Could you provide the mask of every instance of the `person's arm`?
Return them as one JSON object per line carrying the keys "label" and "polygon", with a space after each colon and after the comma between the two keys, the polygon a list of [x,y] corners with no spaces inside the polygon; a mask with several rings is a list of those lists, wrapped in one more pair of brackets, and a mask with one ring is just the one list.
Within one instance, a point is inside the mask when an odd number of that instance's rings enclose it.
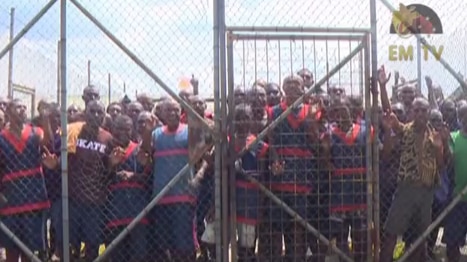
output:
{"label": "person's arm", "polygon": [[[44,113],[41,113],[43,114],[39,116],[40,120],[40,125],[42,130],[43,131],[38,133],[41,147],[42,146],[50,146],[53,140],[53,133],[50,125],[49,116]],[[35,128],[39,128],[37,127],[32,127]]]}
{"label": "person's arm", "polygon": [[391,75],[392,74],[386,75],[384,66],[382,66],[378,71],[378,81],[380,89],[380,95],[382,107],[383,112],[390,112],[391,108],[389,97],[387,92],[386,85],[390,79]]}
{"label": "person's arm", "polygon": [[432,79],[428,76],[426,76],[425,79],[428,91],[428,98],[430,105],[431,108],[434,109],[438,109],[438,105],[435,93],[434,92],[433,83]]}

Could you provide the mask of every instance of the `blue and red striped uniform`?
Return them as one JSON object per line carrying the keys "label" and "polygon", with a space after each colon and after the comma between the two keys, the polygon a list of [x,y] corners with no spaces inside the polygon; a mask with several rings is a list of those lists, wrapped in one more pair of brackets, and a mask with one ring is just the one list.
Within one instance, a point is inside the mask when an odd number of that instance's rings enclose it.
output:
{"label": "blue and red striped uniform", "polygon": [[[131,178],[128,180],[123,180],[115,176],[112,180],[109,186],[108,207],[109,212],[108,217],[107,227],[110,228],[125,226],[129,224],[144,208],[148,202],[148,184],[143,180],[136,181]],[[123,171],[127,171],[139,175],[144,174],[144,166],[140,165],[137,160],[138,145],[131,141],[126,149],[124,162],[117,167],[116,172]],[[148,224],[148,220],[146,218],[141,221],[142,224]]]}
{"label": "blue and red striped uniform", "polygon": [[[189,161],[188,138],[188,126],[184,124],[180,124],[178,129],[172,133],[168,130],[166,126],[160,127],[153,131],[153,158],[154,162],[153,177],[153,196],[154,198]],[[188,181],[191,175],[188,171],[185,175],[184,173],[185,178],[180,179],[176,184],[157,204],[187,203],[195,203],[195,197],[189,187]]]}
{"label": "blue and red striped uniform", "polygon": [[[260,194],[258,186],[246,179],[242,173],[236,173],[236,210],[237,222],[244,224],[255,225],[257,224],[259,217]],[[244,154],[241,158],[243,171],[247,174],[252,176],[256,179],[261,182],[263,175],[258,161],[264,160],[268,152],[268,145],[260,140],[257,144],[253,145],[251,149]],[[257,138],[251,134],[247,139],[247,144],[249,144]],[[236,148],[237,153],[242,148]]]}
{"label": "blue and red striped uniform", "polygon": [[[28,125],[24,125],[20,139],[6,129],[1,132],[0,137],[0,152],[3,164],[1,172],[2,178],[1,182],[2,192],[8,200],[5,206],[0,208],[0,215],[2,215],[2,222],[29,248],[34,251],[41,251],[45,249],[45,210],[49,208],[50,204],[48,199],[44,176],[42,171],[41,142],[40,140],[43,135],[42,129]],[[7,248],[16,248],[15,244],[4,234],[0,233],[0,242]]]}
{"label": "blue and red striped uniform", "polygon": [[367,204],[366,154],[367,133],[365,126],[354,123],[350,134],[346,134],[336,126],[331,127],[331,159],[334,169],[331,176],[330,195],[331,212],[339,213],[340,212],[347,212],[362,211],[366,210]]}
{"label": "blue and red striped uniform", "polygon": [[25,125],[22,131],[21,138],[18,138],[6,129],[1,132],[0,139],[0,151],[4,160],[2,174],[2,191],[8,200],[8,204],[0,209],[0,214],[5,216],[48,209],[50,205],[47,195],[44,176],[42,170],[42,163],[40,139],[44,131],[37,127],[33,127],[29,125]]}
{"label": "blue and red striped uniform", "polygon": [[[271,176],[271,189],[274,191],[295,193],[296,194],[308,194],[312,188],[312,177],[317,171],[317,162],[312,153],[312,148],[309,143],[308,136],[309,131],[306,123],[306,119],[308,115],[309,106],[304,104],[289,115],[285,120],[280,122],[274,130],[273,134],[271,147],[275,149],[280,158],[285,161],[284,173],[277,176]],[[274,120],[278,118],[288,107],[283,102],[273,107],[268,111],[269,119]]]}
{"label": "blue and red striped uniform", "polygon": [[[186,172],[168,192],[159,201],[153,213],[153,232],[150,234],[157,237],[151,241],[155,248],[161,248],[167,250],[175,250],[189,252],[195,252],[197,245],[195,227],[194,223],[196,198],[194,192],[189,183],[192,177],[191,170]],[[153,161],[154,165],[152,170],[153,188],[152,197],[157,196],[161,191],[189,162],[189,150],[188,127],[187,125],[180,123],[178,129],[171,133],[166,126],[160,127],[153,131],[152,139],[153,143]]]}
{"label": "blue and red striped uniform", "polygon": [[[109,239],[115,238],[144,208],[147,205],[149,196],[148,180],[143,177],[135,178],[135,177],[124,180],[116,176],[114,176],[109,186],[109,193],[107,206],[108,214],[107,228],[109,229]],[[149,221],[147,218],[143,218],[140,224],[134,228],[122,243],[118,250],[112,255],[112,260],[119,261],[130,261],[133,259],[140,260],[144,258],[146,254],[146,239]],[[131,142],[126,148],[124,161],[117,167],[116,172],[123,171],[131,172],[139,176],[146,173],[143,166],[137,162],[137,154],[139,149],[138,144]]]}

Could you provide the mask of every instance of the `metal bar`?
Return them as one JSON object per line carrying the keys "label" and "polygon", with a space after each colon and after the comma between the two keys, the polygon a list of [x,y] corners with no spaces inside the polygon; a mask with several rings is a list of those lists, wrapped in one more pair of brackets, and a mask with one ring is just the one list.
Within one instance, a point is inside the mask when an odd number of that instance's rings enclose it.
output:
{"label": "metal bar", "polygon": [[56,100],[59,105],[60,103],[60,94],[61,90],[60,85],[60,63],[61,59],[60,52],[60,48],[61,44],[60,43],[60,39],[57,43],[57,85],[56,89],[57,95],[57,100]]}
{"label": "metal bar", "polygon": [[31,93],[31,118],[35,117],[36,101],[36,96],[35,91],[32,95]]}
{"label": "metal bar", "polygon": [[370,32],[370,28],[352,28],[322,27],[279,27],[257,26],[259,27],[253,26],[227,26],[227,30],[231,31],[242,32],[267,32],[302,33],[361,33],[365,34]]}
{"label": "metal bar", "polygon": [[[234,34],[231,36],[237,40],[289,40],[287,41],[294,40],[314,40],[323,41],[327,40],[334,41],[340,40],[351,41],[361,41],[365,35],[361,34],[362,35],[300,35],[288,34],[290,35],[283,34],[279,35],[267,34]],[[76,0],[71,0],[74,1]]]}
{"label": "metal bar", "polygon": [[4,223],[0,221],[0,231],[2,231],[10,240],[14,242],[14,243],[23,254],[29,259],[33,262],[41,262],[41,261],[25,244],[11,231],[9,229]]}
{"label": "metal bar", "polygon": [[[366,146],[365,150],[366,154],[366,165],[367,167],[366,172],[367,194],[367,257],[367,261],[372,261],[373,259],[372,255],[371,228],[373,212],[372,202],[373,200],[372,194],[373,190],[373,171],[371,167],[373,157],[372,150],[372,146],[373,142],[372,140],[372,136],[368,135],[366,137]],[[371,104],[370,79],[370,71],[371,65],[369,36],[364,40],[364,44],[365,70],[365,90],[364,94],[365,100],[365,126],[366,130],[371,130],[372,126],[372,111]]]}
{"label": "metal bar", "polygon": [[[221,149],[223,144],[221,140],[216,140],[215,148],[216,146],[214,164],[214,190],[215,198],[214,196],[215,216],[214,222],[215,238],[215,256],[214,260],[218,262],[222,261],[221,257],[222,253],[222,230],[221,232],[222,224],[222,201],[221,197],[222,191],[222,166],[222,156]],[[214,98],[214,113],[215,129],[217,133],[221,132],[222,119],[220,113],[220,92],[219,88],[220,82],[220,76],[219,53],[220,49],[219,45],[220,38],[219,31],[218,4],[220,0],[213,0],[213,37],[214,77],[213,81],[214,85],[214,90],[213,94]],[[243,53],[245,49],[243,44]],[[244,70],[243,74],[245,74]]]}
{"label": "metal bar", "polygon": [[35,16],[31,19],[19,33],[0,51],[0,59],[2,59],[17,42],[35,25],[47,12],[53,5],[54,3],[58,1],[59,0],[50,0]]}
{"label": "metal bar", "polygon": [[454,208],[458,203],[462,201],[462,199],[467,193],[467,184],[461,191],[440,214],[417,239],[404,253],[402,257],[397,261],[401,262],[408,261],[408,258],[411,256],[418,246],[423,243],[423,242],[430,234],[442,221]]}
{"label": "metal bar", "polygon": [[70,262],[69,239],[69,202],[68,179],[68,168],[67,127],[68,122],[67,115],[67,44],[66,40],[67,36],[67,0],[60,0],[60,46],[59,50],[60,56],[60,96],[61,104],[60,102],[61,112],[61,155],[60,153],[61,171],[62,211],[62,255],[62,261],[66,262]]}
{"label": "metal bar", "polygon": [[250,175],[244,171],[244,176],[251,182],[257,185],[261,191],[275,203],[285,210],[295,220],[303,226],[310,232],[318,238],[322,242],[330,247],[332,251],[339,255],[344,261],[352,262],[353,260],[333,244],[315,228],[311,225],[302,217],[284,202],[268,189],[257,180]]}
{"label": "metal bar", "polygon": [[331,77],[335,74],[359,52],[363,49],[364,46],[361,42],[355,49],[340,62],[321,79],[316,83],[309,89],[291,105],[275,120],[271,123],[262,131],[257,135],[256,139],[242,149],[237,155],[242,155],[251,149],[251,147],[264,138],[270,130],[274,128],[290,114],[294,108],[296,108],[303,103],[304,97],[309,96],[316,86],[321,86]]}
{"label": "metal bar", "polygon": [[[108,245],[106,247],[105,251],[98,257],[93,262],[98,262],[107,261],[108,257],[115,248],[117,248],[118,244],[126,238],[130,233],[149,213],[156,205],[162,197],[168,193],[178,182],[182,178],[184,174],[190,172],[191,167],[189,163],[188,163],[176,174],[160,192],[156,195],[136,217],[132,220],[126,228],[122,230],[118,236]],[[195,162],[199,161],[202,157],[202,156],[210,149],[206,147],[203,152],[198,155],[194,161]],[[63,0],[61,1],[67,1]]]}
{"label": "metal bar", "polygon": [[201,127],[206,130],[211,132],[215,137],[217,136],[207,122],[198,114],[197,114],[189,104],[181,98],[166,84],[143,62],[131,51],[109,30],[98,20],[83,6],[76,0],[70,0],[71,3],[78,9],[93,23],[117,46],[135,63],[144,71],[161,87],[189,113],[195,119],[201,123]]}
{"label": "metal bar", "polygon": [[108,73],[108,103],[112,102],[111,101],[111,92],[112,94],[111,85],[111,75],[112,74]]}
{"label": "metal bar", "polygon": [[[374,231],[376,236],[375,243],[373,243],[373,248],[369,247],[370,252],[374,251],[374,261],[377,262],[381,259],[379,258],[380,240],[380,219],[379,212],[380,214],[379,197],[379,150],[377,144],[373,142],[373,159],[371,159],[372,169],[374,178],[372,199],[374,199],[373,208],[373,219]],[[377,42],[377,21],[376,0],[370,0],[370,14],[371,32],[370,34],[371,62],[368,58],[366,63],[371,63],[371,87],[369,82],[366,85],[367,87],[376,89],[377,85],[378,65]],[[375,131],[375,136],[377,139],[379,132],[378,116],[374,113],[378,112],[377,108],[378,106],[378,96],[377,92],[374,92],[373,97],[373,109],[371,113],[373,120],[373,127]],[[368,81],[370,77],[366,74],[364,81]],[[371,241],[371,233],[369,237]]]}
{"label": "metal bar", "polygon": [[35,88],[27,87],[28,86],[19,85],[14,83],[12,85],[13,87],[13,91],[15,91],[15,90],[26,94],[30,94],[30,95],[35,93]]}
{"label": "metal bar", "polygon": [[[228,33],[227,40],[227,65],[228,87],[228,99],[227,97],[228,110],[227,123],[229,123],[227,134],[230,139],[228,142],[228,156],[235,156],[234,144],[235,146],[235,133],[233,121],[235,108],[234,82],[234,59],[233,40]],[[230,257],[230,261],[237,261],[237,256],[238,252],[237,245],[237,223],[236,216],[232,215],[229,222],[230,226],[230,242],[231,248]],[[235,161],[227,156],[225,159],[227,163],[230,163],[229,168],[229,185],[235,185],[235,167],[231,164]],[[233,201],[227,201],[230,205],[230,210],[231,214],[236,214],[236,190],[230,190],[230,199]]]}
{"label": "metal bar", "polygon": [[87,65],[87,85],[90,86],[91,84],[91,60],[88,60]]}
{"label": "metal bar", "polygon": [[[426,40],[426,39],[416,33],[416,29],[409,23],[410,22],[405,20],[399,15],[401,14],[396,13],[397,9],[396,9],[386,0],[380,0],[393,14],[397,16],[397,17],[411,32],[431,54],[435,56],[436,52],[434,51],[432,47]],[[440,56],[439,61],[448,72],[458,81],[462,88],[465,94],[466,92],[467,94],[467,85],[464,81],[454,69],[441,57]]]}
{"label": "metal bar", "polygon": [[421,94],[422,82],[422,54],[421,49],[422,49],[420,40],[421,39],[417,38],[417,83],[418,87],[417,88],[420,94]]}
{"label": "metal bar", "polygon": [[[229,261],[229,225],[230,221],[229,204],[230,199],[229,198],[230,187],[227,168],[228,164],[228,154],[227,139],[225,135],[220,138],[222,142],[222,174],[224,174],[222,177],[222,222],[223,248],[221,258],[222,256],[222,261]],[[220,84],[219,82],[220,93],[221,119],[227,119],[227,110],[228,104],[227,104],[226,75],[226,37],[225,14],[225,0],[219,0],[217,5],[219,37],[219,54]],[[221,121],[221,134],[225,134],[228,132],[227,121]],[[255,54],[256,52],[256,44],[255,46]],[[234,232],[230,232],[230,233],[235,234]],[[236,260],[232,261],[236,262]]]}
{"label": "metal bar", "polygon": [[[13,63],[14,59],[13,46],[12,46],[9,51],[8,66],[8,98],[12,99],[13,91]],[[13,41],[14,34],[15,8],[11,8],[10,15],[10,25],[9,38],[9,42]]]}

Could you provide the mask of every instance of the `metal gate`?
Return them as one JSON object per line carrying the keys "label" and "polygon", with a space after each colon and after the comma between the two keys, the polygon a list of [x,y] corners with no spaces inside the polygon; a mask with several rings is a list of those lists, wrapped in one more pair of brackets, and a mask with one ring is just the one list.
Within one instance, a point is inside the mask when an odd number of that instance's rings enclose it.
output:
{"label": "metal gate", "polygon": [[[233,123],[232,116],[239,98],[234,94],[241,89],[248,90],[263,79],[270,83],[274,82],[281,86],[284,78],[296,74],[299,70],[309,67],[317,80],[310,88],[281,114],[256,136],[255,140],[243,148],[235,157],[239,157],[251,150],[255,143],[267,139],[268,133],[275,128],[291,114],[293,110],[303,104],[304,98],[312,93],[315,87],[327,89],[347,86],[350,94],[364,96],[365,107],[367,120],[371,118],[371,107],[369,83],[370,68],[369,43],[369,30],[358,30],[311,28],[252,28],[230,27],[227,31],[227,46],[228,104],[230,117],[227,122]],[[296,206],[263,179],[243,173],[247,180],[255,185],[261,193],[262,200],[257,208],[263,212],[262,220],[273,220],[273,213],[263,210],[281,209],[284,215],[289,217],[284,220],[294,218],[301,228],[306,229],[306,235],[311,235],[320,242],[331,248],[333,252],[346,261],[353,261],[350,255],[332,244],[332,234],[320,232],[326,227],[319,226],[302,212],[302,207]],[[370,229],[373,223],[372,214],[372,150],[373,142],[365,140],[367,170],[365,179],[367,190],[366,197],[365,224]],[[235,261],[242,249],[236,245],[240,232],[231,235],[231,260]],[[236,208],[245,204],[237,202],[242,198],[235,196],[236,190],[230,190],[230,212],[235,213]],[[371,231],[367,230],[365,252],[368,256],[368,262],[372,256]],[[245,221],[238,222],[234,216],[230,217],[234,220],[229,223],[230,232],[236,232]],[[227,190],[228,185],[235,185],[236,181],[235,175],[231,175],[229,181],[223,181],[223,191]],[[264,236],[260,224],[258,233],[259,244],[261,250],[261,238],[270,236]],[[302,243],[289,243],[287,249],[293,249]],[[235,129],[229,126],[229,137],[234,138]],[[235,141],[231,139],[230,144],[232,149]],[[229,159],[229,164],[233,163],[236,159]],[[268,221],[264,223],[275,223],[281,221]],[[258,249],[260,258],[264,254]],[[277,258],[266,258],[266,261]],[[321,170],[313,170],[318,174]],[[236,173],[232,169],[230,174]],[[317,209],[324,208],[318,205]],[[270,250],[278,247],[269,247]],[[371,121],[367,121],[367,127]],[[234,151],[229,155],[235,155]],[[316,195],[312,197],[321,198]]]}

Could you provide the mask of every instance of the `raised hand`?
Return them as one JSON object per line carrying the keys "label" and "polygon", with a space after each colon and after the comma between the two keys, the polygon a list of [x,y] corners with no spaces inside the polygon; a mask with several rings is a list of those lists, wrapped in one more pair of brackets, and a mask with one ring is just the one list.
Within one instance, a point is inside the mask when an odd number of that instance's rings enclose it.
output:
{"label": "raised hand", "polygon": [[386,86],[391,77],[391,73],[390,72],[387,76],[386,74],[384,65],[383,67],[382,65],[378,71],[378,82],[380,86]]}
{"label": "raised hand", "polygon": [[135,176],[133,172],[130,172],[122,170],[116,173],[116,174],[119,179],[120,177],[120,179],[125,181],[130,179]]}
{"label": "raised hand", "polygon": [[125,151],[123,148],[119,147],[115,147],[111,152],[109,158],[109,162],[112,167],[113,167],[121,163],[125,157]]}
{"label": "raised hand", "polygon": [[393,113],[389,111],[385,113],[384,114],[382,118],[382,122],[384,130],[389,131],[393,129],[397,124],[399,121],[396,115]]}
{"label": "raised hand", "polygon": [[58,163],[58,159],[56,155],[55,154],[51,154],[47,147],[44,146],[43,148],[44,152],[42,155],[42,164],[49,169],[54,169],[57,167]]}
{"label": "raised hand", "polygon": [[428,88],[432,88],[433,86],[433,82],[430,76],[425,76],[425,78],[426,84]]}
{"label": "raised hand", "polygon": [[146,152],[145,151],[140,149],[137,154],[136,158],[139,164],[145,166],[150,163],[151,158],[150,160],[150,155]]}

